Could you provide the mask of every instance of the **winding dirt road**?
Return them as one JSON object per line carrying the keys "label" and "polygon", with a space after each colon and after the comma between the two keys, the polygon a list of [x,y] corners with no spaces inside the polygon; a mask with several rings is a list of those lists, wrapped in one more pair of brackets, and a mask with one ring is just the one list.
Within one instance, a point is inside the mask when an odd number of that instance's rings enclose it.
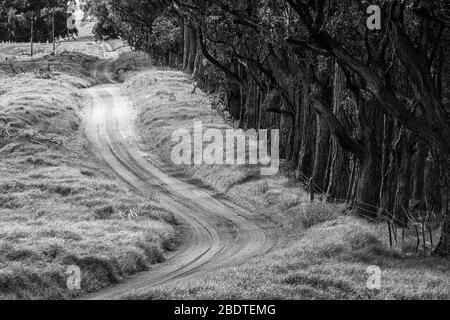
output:
{"label": "winding dirt road", "polygon": [[132,104],[121,92],[119,84],[115,83],[108,71],[109,60],[103,60],[94,65],[93,74],[102,84],[87,90],[92,99],[86,118],[87,135],[98,155],[125,182],[142,194],[154,195],[156,190],[160,203],[175,213],[183,231],[182,246],[175,252],[168,256],[165,262],[154,266],[151,270],[137,275],[118,285],[109,288],[86,298],[91,299],[119,299],[135,291],[147,290],[154,287],[175,285],[180,279],[200,277],[204,272],[220,267],[239,264],[255,256],[262,255],[275,245],[271,226],[261,221],[258,217],[228,201],[215,198],[212,193],[181,181],[171,176],[155,163],[151,161],[139,147],[139,142],[134,126],[135,115]]}

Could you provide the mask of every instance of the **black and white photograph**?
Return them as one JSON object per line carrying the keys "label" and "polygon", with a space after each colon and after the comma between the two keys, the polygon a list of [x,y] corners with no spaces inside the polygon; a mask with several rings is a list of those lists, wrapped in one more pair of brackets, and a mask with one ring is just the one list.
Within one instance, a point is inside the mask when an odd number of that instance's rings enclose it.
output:
{"label": "black and white photograph", "polygon": [[0,0],[0,301],[49,301],[86,300],[143,301],[162,314],[154,319],[289,319],[288,310],[313,301],[347,301],[450,300],[450,1],[444,0]]}

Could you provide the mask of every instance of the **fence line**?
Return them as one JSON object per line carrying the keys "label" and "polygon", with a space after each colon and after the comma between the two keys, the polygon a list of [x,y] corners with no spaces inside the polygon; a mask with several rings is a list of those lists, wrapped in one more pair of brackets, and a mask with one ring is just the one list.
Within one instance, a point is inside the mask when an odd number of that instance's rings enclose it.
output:
{"label": "fence line", "polygon": [[[406,227],[401,227],[402,231],[402,241],[405,242],[405,230],[408,230],[408,226],[414,227],[416,234],[417,242],[416,247],[416,251],[419,251],[420,244],[422,241],[423,250],[426,257],[428,252],[432,252],[434,246],[432,230],[430,223],[436,222],[436,213],[427,211],[425,217],[419,217],[415,218],[411,211],[402,207],[402,208],[408,221],[398,219],[395,215],[385,208],[383,208],[356,200],[352,200],[350,207],[370,214],[363,217],[373,222],[386,222],[388,226],[389,239],[390,247],[393,248],[393,241],[398,242],[398,232],[397,228],[406,224]],[[308,178],[303,172],[294,172],[294,180],[301,183],[309,190],[313,193],[318,193],[325,197],[326,201],[330,200],[336,203],[348,203],[348,199],[339,199],[333,197],[315,183],[313,178]],[[426,237],[427,230],[431,242],[427,242]],[[420,227],[422,234],[422,240],[421,242],[419,229]],[[311,194],[311,202],[315,199]],[[370,217],[370,215],[378,216],[376,218]]]}

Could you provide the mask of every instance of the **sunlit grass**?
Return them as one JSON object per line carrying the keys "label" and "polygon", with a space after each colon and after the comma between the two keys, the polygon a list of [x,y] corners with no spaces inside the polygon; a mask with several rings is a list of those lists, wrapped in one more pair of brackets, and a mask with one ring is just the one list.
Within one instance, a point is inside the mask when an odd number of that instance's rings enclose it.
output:
{"label": "sunlit grass", "polygon": [[[76,53],[68,53],[32,62],[20,62],[15,67],[19,73],[15,75],[6,64],[0,65],[0,70],[6,70],[6,75],[0,76],[0,291],[0,298],[24,299],[65,298],[100,289],[163,260],[165,251],[175,249],[175,231],[172,225],[176,223],[171,213],[162,208],[157,199],[148,199],[138,195],[119,182],[115,177],[95,156],[84,136],[81,118],[84,106],[88,104],[79,88],[87,87],[96,82],[90,77],[89,66],[97,59]],[[66,284],[66,270],[71,264],[81,268],[82,291],[70,291]],[[51,63],[50,72],[44,79],[32,70]]]}
{"label": "sunlit grass", "polygon": [[[352,217],[341,217],[307,229],[300,239],[290,241],[284,248],[280,248],[268,255],[254,259],[241,266],[219,270],[212,270],[203,277],[180,282],[176,287],[166,287],[153,290],[129,293],[122,297],[129,299],[446,299],[450,298],[449,262],[441,259],[415,257],[406,259],[404,255],[392,251],[378,240],[380,236],[378,227],[370,225],[365,221]],[[381,270],[381,288],[372,290],[367,287],[369,276],[367,270],[370,265],[380,266]]]}

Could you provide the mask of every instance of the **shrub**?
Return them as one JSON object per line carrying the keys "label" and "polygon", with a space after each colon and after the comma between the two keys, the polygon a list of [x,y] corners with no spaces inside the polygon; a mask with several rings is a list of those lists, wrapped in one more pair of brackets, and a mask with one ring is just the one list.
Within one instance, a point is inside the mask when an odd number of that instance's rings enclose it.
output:
{"label": "shrub", "polygon": [[37,166],[54,166],[54,164],[50,162],[49,162],[44,159],[40,157],[33,157],[31,156],[26,159],[26,163],[31,164]]}
{"label": "shrub", "polygon": [[170,212],[169,212],[164,209],[157,206],[150,202],[146,202],[139,210],[139,216],[143,216],[165,222],[174,225],[178,224],[177,223],[175,216]]}
{"label": "shrub", "polygon": [[94,216],[97,220],[101,220],[110,219],[113,215],[115,211],[114,207],[110,205],[108,205],[99,208],[95,210],[94,215]]}
{"label": "shrub", "polygon": [[311,204],[301,209],[301,215],[300,217],[303,227],[307,229],[319,224],[332,220],[336,217],[334,210],[329,205],[325,204]]}
{"label": "shrub", "polygon": [[357,231],[355,232],[349,233],[344,236],[344,241],[347,242],[352,250],[359,250],[374,246],[382,246],[382,242],[373,234],[369,232],[365,231]]}
{"label": "shrub", "polygon": [[12,261],[34,260],[38,260],[38,255],[30,249],[26,248],[19,248],[17,249],[13,249],[7,252],[5,256],[6,259]]}
{"label": "shrub", "polygon": [[6,195],[0,195],[0,209],[17,209],[22,207],[23,205],[19,202],[21,202],[16,196]]}
{"label": "shrub", "polygon": [[94,172],[89,170],[84,170],[84,169],[80,171],[81,174],[87,177],[94,177],[95,175],[95,173]]}
{"label": "shrub", "polygon": [[267,180],[265,181],[260,184],[258,184],[257,189],[257,193],[260,194],[264,194],[268,192],[270,188],[268,181]]}
{"label": "shrub", "polygon": [[72,188],[68,186],[59,185],[51,188],[51,190],[52,192],[60,195],[61,196],[66,197],[72,194],[73,190]]}
{"label": "shrub", "polygon": [[42,252],[42,253],[46,258],[49,261],[53,261],[62,255],[65,251],[63,247],[61,245],[57,244],[49,244]]}

